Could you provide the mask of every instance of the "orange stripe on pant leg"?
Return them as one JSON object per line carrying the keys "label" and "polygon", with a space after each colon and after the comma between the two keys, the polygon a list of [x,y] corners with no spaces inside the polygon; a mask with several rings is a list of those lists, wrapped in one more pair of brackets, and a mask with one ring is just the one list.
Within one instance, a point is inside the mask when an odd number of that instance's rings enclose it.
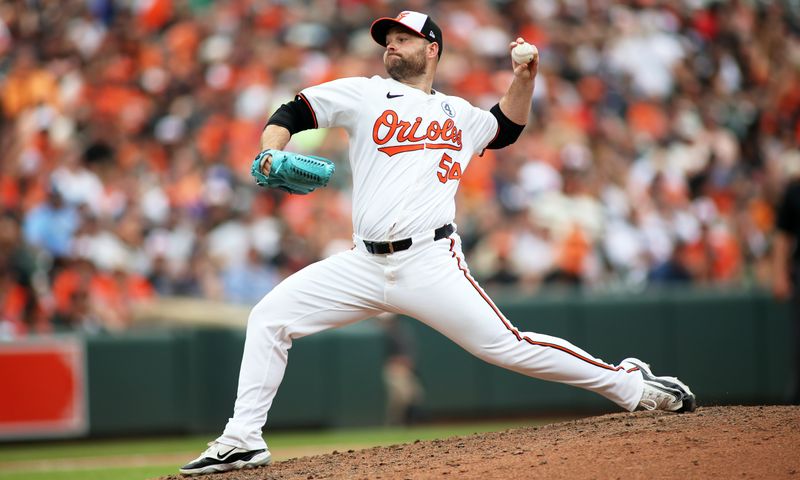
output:
{"label": "orange stripe on pant leg", "polygon": [[[455,242],[454,238],[449,238],[451,243],[450,250],[457,263],[457,268],[463,273],[465,277],[492,309],[503,323],[506,328],[520,341],[524,340],[528,343],[532,345],[557,349],[590,364],[607,370],[618,371],[624,368],[621,366],[616,367],[598,362],[592,359],[583,356],[565,347],[555,344],[544,342],[539,342],[521,334],[502,314],[499,309],[477,283],[469,274],[465,268],[461,265],[461,261],[454,250]],[[629,372],[637,370],[632,368]]]}

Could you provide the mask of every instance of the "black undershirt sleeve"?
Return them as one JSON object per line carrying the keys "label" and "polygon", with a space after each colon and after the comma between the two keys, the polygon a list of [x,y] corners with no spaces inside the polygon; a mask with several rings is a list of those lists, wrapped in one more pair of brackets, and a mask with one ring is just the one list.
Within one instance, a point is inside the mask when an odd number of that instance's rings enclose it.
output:
{"label": "black undershirt sleeve", "polygon": [[500,149],[512,144],[518,139],[525,126],[517,124],[506,117],[504,113],[502,112],[498,103],[493,106],[490,110],[490,113],[497,119],[498,125],[498,131],[494,139],[488,144],[486,148],[491,149]]}
{"label": "black undershirt sleeve", "polygon": [[267,125],[278,125],[287,129],[293,135],[298,132],[310,129],[317,128],[317,123],[315,115],[311,107],[306,98],[301,95],[297,95],[294,100],[281,105],[275,113],[268,119]]}

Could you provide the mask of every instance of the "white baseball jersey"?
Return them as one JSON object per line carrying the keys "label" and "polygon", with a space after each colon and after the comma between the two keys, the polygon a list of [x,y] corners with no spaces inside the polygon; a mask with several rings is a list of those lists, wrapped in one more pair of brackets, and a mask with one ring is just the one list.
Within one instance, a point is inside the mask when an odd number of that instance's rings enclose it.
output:
{"label": "white baseball jersey", "polygon": [[461,176],[475,153],[480,153],[497,134],[497,120],[490,112],[474,107],[463,99],[438,93],[429,94],[394,80],[373,76],[340,79],[305,89],[301,93],[313,110],[318,127],[344,127],[350,135],[349,156],[353,173],[353,228],[356,235],[364,239],[384,241],[407,238],[424,231],[431,231],[455,220],[455,195]]}

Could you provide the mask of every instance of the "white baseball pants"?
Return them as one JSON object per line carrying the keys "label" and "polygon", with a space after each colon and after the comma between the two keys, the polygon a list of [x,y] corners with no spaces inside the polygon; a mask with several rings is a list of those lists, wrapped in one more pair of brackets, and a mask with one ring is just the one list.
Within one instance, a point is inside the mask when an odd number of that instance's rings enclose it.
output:
{"label": "white baseball pants", "polygon": [[640,371],[627,372],[621,367],[606,364],[564,340],[547,335],[519,331],[509,322],[472,277],[462,253],[458,234],[433,242],[433,231],[414,238],[412,246],[407,250],[386,255],[375,255],[367,252],[361,240],[356,238],[354,249],[340,253],[302,269],[280,283],[253,308],[249,317],[234,413],[218,442],[251,450],[266,447],[261,430],[284,374],[293,339],[359,321],[387,311],[414,317],[440,332],[474,355],[490,363],[536,378],[568,384],[599,393],[627,410],[635,410],[644,389]]}

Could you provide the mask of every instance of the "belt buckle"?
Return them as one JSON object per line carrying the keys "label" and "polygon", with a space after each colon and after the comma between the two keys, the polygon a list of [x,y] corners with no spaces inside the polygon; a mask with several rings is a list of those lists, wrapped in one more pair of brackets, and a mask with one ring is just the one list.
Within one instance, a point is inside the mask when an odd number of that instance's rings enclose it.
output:
{"label": "belt buckle", "polygon": [[390,241],[386,243],[388,243],[389,251],[390,254],[394,253],[394,249],[393,242]]}

